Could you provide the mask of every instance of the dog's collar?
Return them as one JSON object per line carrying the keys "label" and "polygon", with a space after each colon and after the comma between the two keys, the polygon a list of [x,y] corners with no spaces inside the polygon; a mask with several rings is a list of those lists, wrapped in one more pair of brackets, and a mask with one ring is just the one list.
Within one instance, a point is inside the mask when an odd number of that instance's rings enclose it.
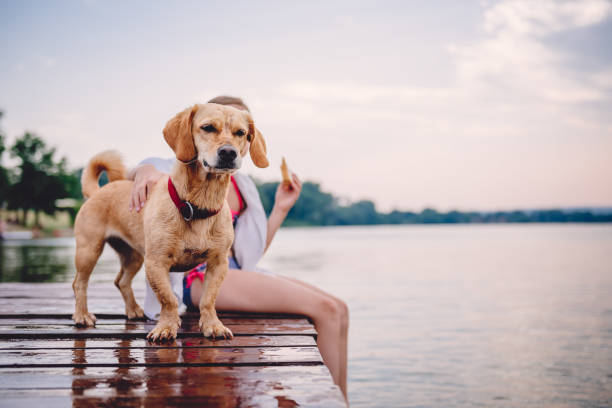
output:
{"label": "dog's collar", "polygon": [[194,219],[205,219],[215,215],[219,213],[220,209],[212,210],[205,208],[199,208],[194,204],[193,204],[188,201],[184,201],[179,198],[178,193],[170,177],[168,179],[168,188],[169,194],[173,202],[179,211],[184,220],[188,222]]}

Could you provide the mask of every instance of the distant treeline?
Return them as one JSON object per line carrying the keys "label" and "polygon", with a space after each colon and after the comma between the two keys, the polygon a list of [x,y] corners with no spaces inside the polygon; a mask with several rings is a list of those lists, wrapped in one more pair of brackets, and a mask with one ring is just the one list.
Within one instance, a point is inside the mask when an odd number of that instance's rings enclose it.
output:
{"label": "distant treeline", "polygon": [[[59,199],[66,198],[72,198],[76,199],[81,198],[79,172],[68,169],[66,158],[56,158],[56,151],[54,147],[49,147],[42,138],[27,132],[16,139],[12,145],[7,146],[5,137],[0,128],[0,208],[6,208],[14,212],[19,223],[25,226],[28,212],[34,212],[34,224],[39,225],[39,214],[44,213],[52,215],[58,210],[57,204]],[[9,168],[4,166],[3,158],[5,151],[15,160],[16,166]],[[73,206],[62,210],[70,212],[73,217],[76,212],[77,207]],[[77,206],[81,201],[75,201]]]}
{"label": "distant treeline", "polygon": [[[612,211],[605,213],[596,213],[586,210],[571,211],[554,209],[550,210],[495,212],[462,212],[458,211],[440,212],[429,208],[419,212],[402,211],[396,210],[386,213],[377,212],[374,202],[367,200],[363,200],[347,205],[340,205],[338,199],[329,193],[321,191],[319,184],[310,182],[304,182],[300,198],[288,215],[285,225],[311,225],[315,226],[336,225],[414,224],[494,223],[564,222],[612,222]],[[266,213],[271,212],[278,183],[257,183]]]}
{"label": "distant treeline", "polygon": [[[12,145],[7,146],[5,136],[0,129],[0,208],[11,210],[20,224],[25,225],[29,214],[34,213],[34,223],[39,224],[39,213],[52,215],[57,211],[68,211],[73,218],[82,203],[80,177],[82,169],[69,169],[66,158],[57,158],[55,148],[48,146],[42,138],[30,133],[26,133],[16,139]],[[319,183],[305,182],[299,200],[288,215],[285,225],[354,225],[464,223],[537,222],[612,222],[612,211],[605,213],[597,213],[589,210],[577,211],[554,210],[497,212],[439,212],[434,209],[426,209],[420,212],[401,211],[397,210],[386,213],[379,213],[372,201],[364,200],[342,206],[339,199],[330,193],[321,191]],[[272,207],[278,183],[258,183],[258,187],[265,209],[269,213]],[[4,165],[3,158],[8,153],[16,165],[10,168]],[[64,198],[72,198],[65,203],[58,209],[58,203]],[[100,182],[105,182],[104,174]]]}

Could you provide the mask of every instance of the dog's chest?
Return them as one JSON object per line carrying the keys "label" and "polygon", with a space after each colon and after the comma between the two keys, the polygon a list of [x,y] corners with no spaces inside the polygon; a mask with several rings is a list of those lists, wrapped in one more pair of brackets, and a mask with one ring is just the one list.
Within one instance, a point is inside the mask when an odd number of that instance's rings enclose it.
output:
{"label": "dog's chest", "polygon": [[174,258],[174,264],[169,271],[186,271],[193,268],[201,263],[206,262],[207,258],[210,254],[210,243],[205,234],[197,233],[193,233],[190,231],[183,235],[183,238],[180,245],[176,250]]}
{"label": "dog's chest", "polygon": [[175,263],[170,269],[171,272],[183,272],[191,269],[204,262],[206,262],[209,251],[198,248],[184,248],[182,253],[178,254],[175,259]]}

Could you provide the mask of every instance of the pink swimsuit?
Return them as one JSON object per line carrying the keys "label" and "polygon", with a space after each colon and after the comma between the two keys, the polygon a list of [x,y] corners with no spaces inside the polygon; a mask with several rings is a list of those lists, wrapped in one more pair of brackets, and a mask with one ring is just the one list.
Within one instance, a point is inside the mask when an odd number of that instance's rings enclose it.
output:
{"label": "pink swimsuit", "polygon": [[241,195],[235,180],[234,176],[231,176],[231,181],[236,192],[239,202],[239,210],[237,211],[230,209],[232,216],[233,223],[235,224],[236,221],[240,213],[244,210],[245,206]]}

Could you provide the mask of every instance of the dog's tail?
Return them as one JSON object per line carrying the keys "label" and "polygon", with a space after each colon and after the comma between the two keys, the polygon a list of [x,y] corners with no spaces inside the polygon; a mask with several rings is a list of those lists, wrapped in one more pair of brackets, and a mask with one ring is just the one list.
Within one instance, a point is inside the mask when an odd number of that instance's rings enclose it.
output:
{"label": "dog's tail", "polygon": [[94,156],[84,168],[81,179],[83,197],[88,198],[96,192],[99,188],[98,180],[102,172],[106,171],[109,181],[110,182],[127,178],[127,171],[122,161],[120,154],[116,151],[109,150],[100,153]]}

